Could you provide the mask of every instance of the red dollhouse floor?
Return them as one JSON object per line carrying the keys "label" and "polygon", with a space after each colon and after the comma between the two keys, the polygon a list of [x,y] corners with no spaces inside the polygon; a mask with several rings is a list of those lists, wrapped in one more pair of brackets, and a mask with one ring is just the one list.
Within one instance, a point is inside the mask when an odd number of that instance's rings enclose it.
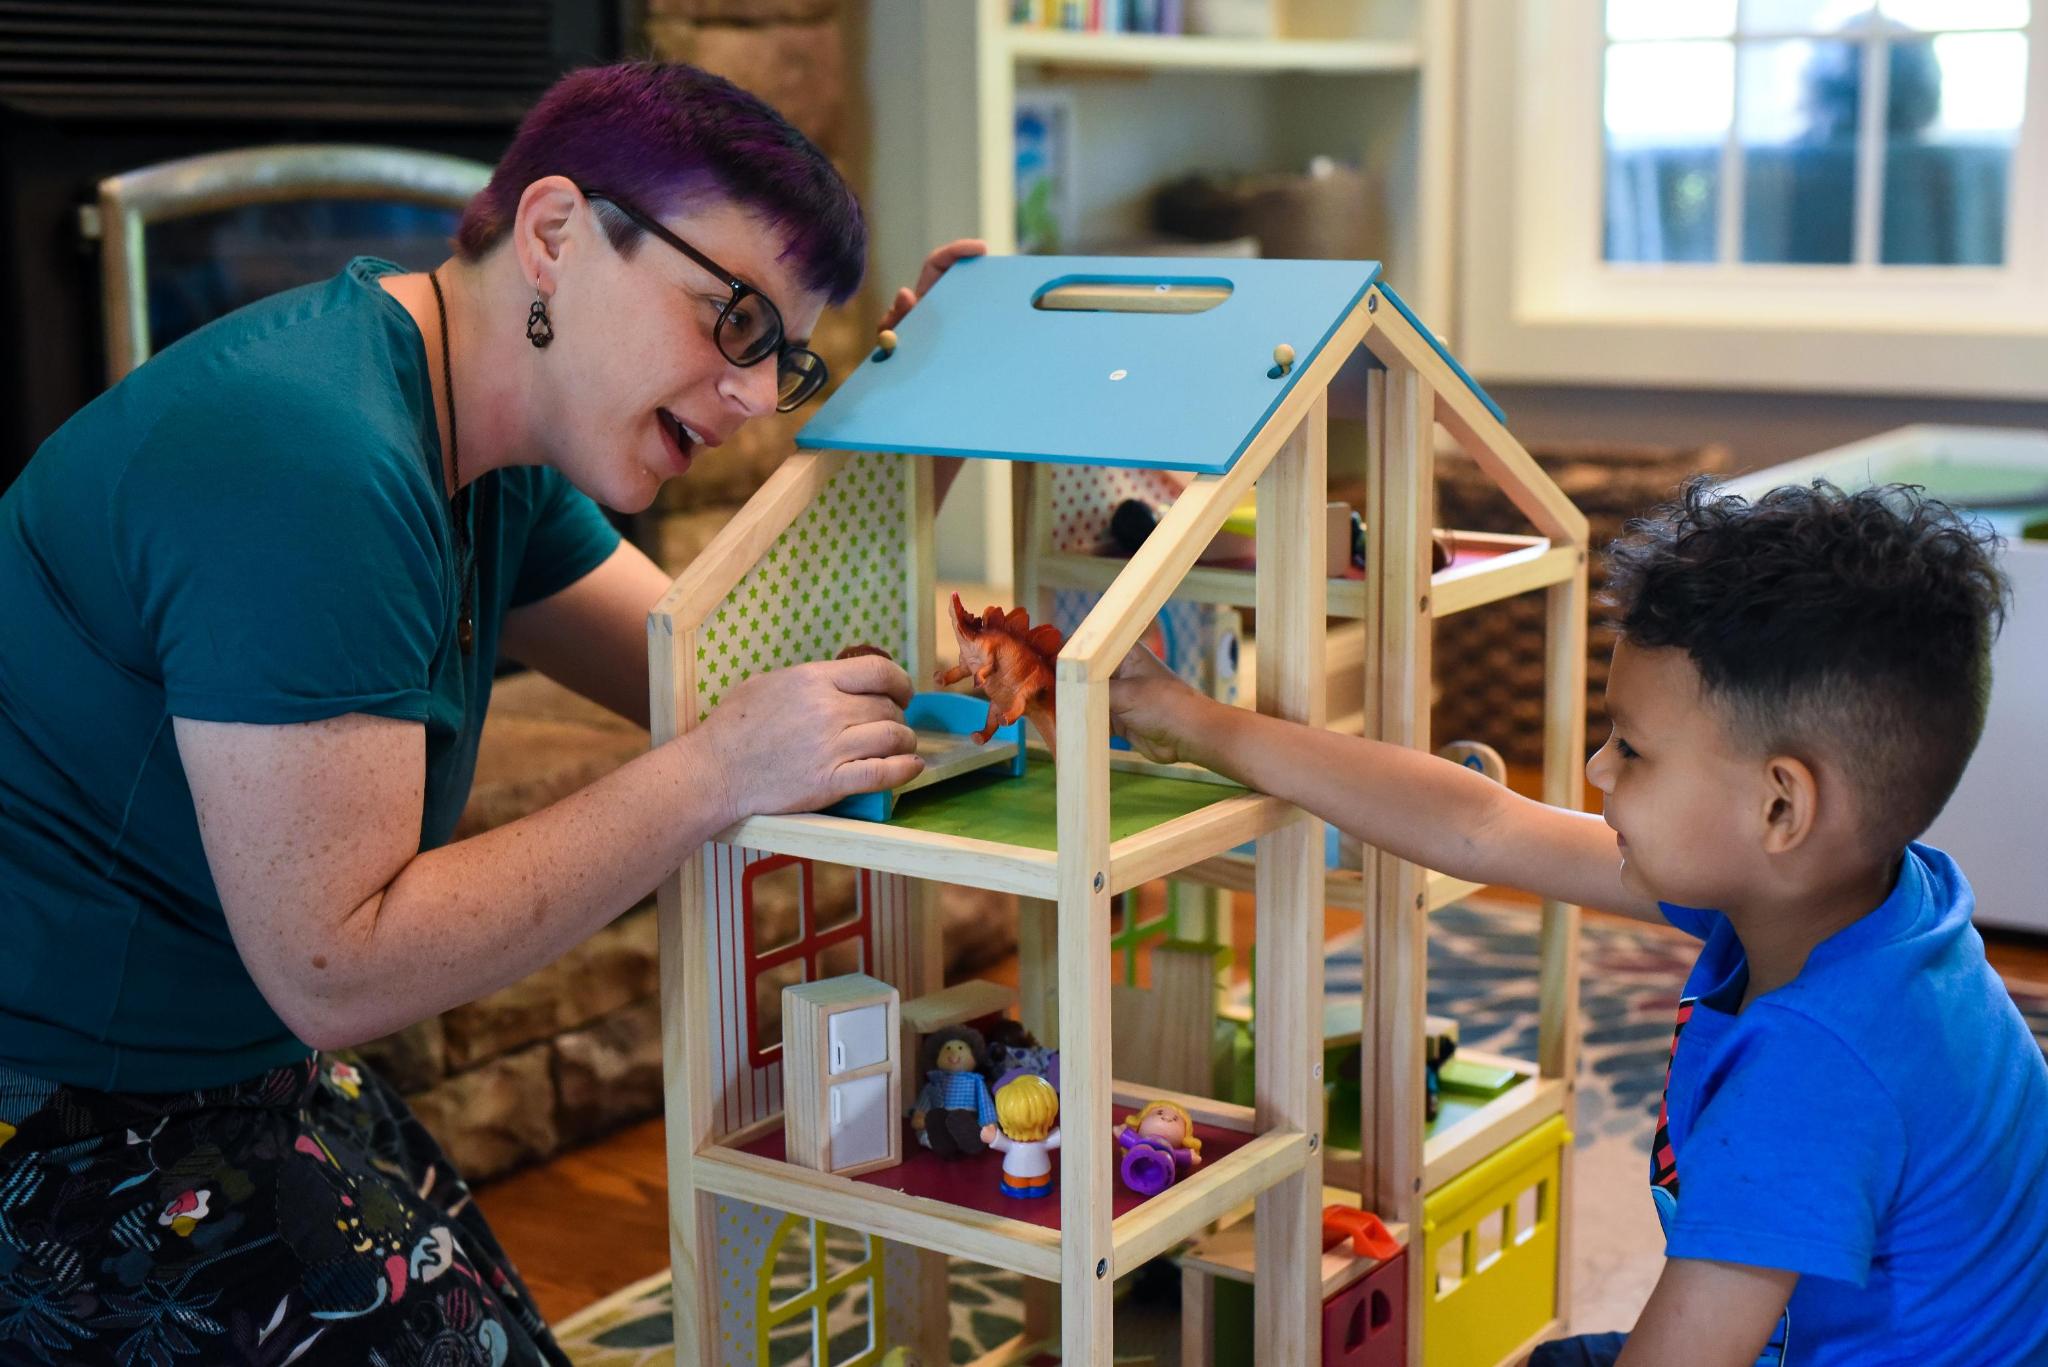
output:
{"label": "red dollhouse floor", "polygon": [[[1521,547],[1494,543],[1475,543],[1470,540],[1460,540],[1454,533],[1449,535],[1448,542],[1452,553],[1447,569],[1463,569],[1495,559]],[[1205,560],[1201,562],[1204,567],[1245,570],[1255,570],[1255,561],[1249,557],[1227,559]],[[1365,577],[1365,571],[1353,563],[1338,578],[1361,582]]]}
{"label": "red dollhouse floor", "polygon": [[[1060,1226],[1057,1193],[1051,1198],[1018,1199],[1003,1195],[998,1186],[1002,1156],[992,1151],[970,1158],[943,1159],[920,1146],[906,1123],[903,1134],[904,1163],[857,1176],[852,1180],[1055,1229]],[[1195,1131],[1203,1143],[1202,1155],[1205,1165],[1247,1144],[1254,1136],[1198,1124]],[[743,1147],[745,1153],[785,1162],[784,1136],[779,1129]],[[1127,1190],[1119,1182],[1115,1184],[1114,1215],[1119,1217],[1140,1205],[1146,1199]]]}

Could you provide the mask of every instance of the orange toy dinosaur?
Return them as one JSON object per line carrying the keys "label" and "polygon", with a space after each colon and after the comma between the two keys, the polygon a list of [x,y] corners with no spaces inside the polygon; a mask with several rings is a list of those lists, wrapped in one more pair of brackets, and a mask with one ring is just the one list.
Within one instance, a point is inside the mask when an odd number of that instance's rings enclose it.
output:
{"label": "orange toy dinosaur", "polygon": [[1007,611],[992,605],[980,617],[967,613],[957,592],[952,595],[953,623],[960,646],[960,664],[937,674],[936,682],[941,688],[970,676],[991,705],[983,729],[973,737],[985,744],[998,727],[1027,716],[1051,752],[1056,747],[1054,662],[1063,644],[1062,633],[1052,623],[1031,627],[1026,610],[1020,607]]}

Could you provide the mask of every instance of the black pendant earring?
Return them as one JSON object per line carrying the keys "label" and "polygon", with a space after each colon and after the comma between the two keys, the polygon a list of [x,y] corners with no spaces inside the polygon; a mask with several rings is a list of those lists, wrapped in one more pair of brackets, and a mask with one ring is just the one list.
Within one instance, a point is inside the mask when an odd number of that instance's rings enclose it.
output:
{"label": "black pendant earring", "polygon": [[545,299],[537,292],[530,308],[526,328],[526,336],[535,348],[546,348],[554,338],[554,332]]}

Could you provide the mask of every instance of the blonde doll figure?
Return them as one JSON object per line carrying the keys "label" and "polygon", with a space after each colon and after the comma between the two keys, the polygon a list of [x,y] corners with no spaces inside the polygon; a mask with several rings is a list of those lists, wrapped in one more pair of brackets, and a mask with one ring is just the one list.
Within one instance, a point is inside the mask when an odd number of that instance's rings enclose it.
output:
{"label": "blonde doll figure", "polygon": [[997,1122],[982,1128],[982,1140],[1004,1155],[1000,1183],[1003,1193],[1014,1198],[1043,1198],[1052,1193],[1052,1167],[1050,1151],[1060,1146],[1060,1132],[1056,1124],[1059,1108],[1058,1094],[1045,1078],[1033,1074],[1021,1074],[1003,1083],[994,1094]]}
{"label": "blonde doll figure", "polygon": [[1190,1173],[1201,1161],[1201,1143],[1188,1112],[1175,1102],[1154,1099],[1126,1118],[1115,1137],[1123,1152],[1119,1170],[1127,1188],[1147,1197],[1158,1193]]}

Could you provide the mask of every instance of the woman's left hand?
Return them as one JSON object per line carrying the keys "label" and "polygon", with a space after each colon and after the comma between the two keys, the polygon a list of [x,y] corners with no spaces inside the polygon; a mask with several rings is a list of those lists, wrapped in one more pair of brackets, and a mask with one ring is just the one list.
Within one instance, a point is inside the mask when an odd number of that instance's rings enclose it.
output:
{"label": "woman's left hand", "polygon": [[914,308],[919,299],[929,291],[949,268],[961,259],[982,255],[987,252],[987,244],[979,239],[959,239],[936,248],[925,260],[915,288],[906,287],[900,288],[890,306],[878,323],[878,329],[892,329]]}
{"label": "woman's left hand", "polygon": [[[915,289],[908,287],[900,288],[890,306],[877,324],[878,331],[894,328],[952,265],[965,258],[983,255],[987,252],[987,243],[979,239],[958,239],[936,248],[925,260]],[[935,482],[935,506],[942,506],[962,467],[962,457],[939,457],[934,460]]]}

